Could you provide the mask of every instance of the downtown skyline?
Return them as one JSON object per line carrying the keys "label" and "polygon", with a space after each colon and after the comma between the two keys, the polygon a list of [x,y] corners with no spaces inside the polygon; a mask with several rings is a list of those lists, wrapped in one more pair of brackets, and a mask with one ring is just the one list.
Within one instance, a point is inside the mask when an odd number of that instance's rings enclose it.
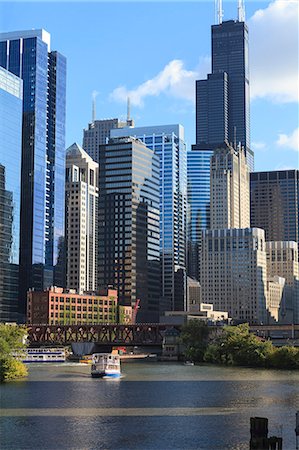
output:
{"label": "downtown skyline", "polygon": [[[205,2],[173,2],[148,2],[95,2],[84,4],[77,2],[72,4],[72,22],[66,19],[63,26],[61,20],[70,3],[11,3],[1,2],[0,7],[1,17],[7,17],[5,24],[0,21],[2,31],[43,27],[51,33],[52,47],[58,48],[68,59],[67,89],[66,147],[76,141],[82,145],[83,130],[91,120],[92,91],[99,92],[96,99],[97,119],[112,117],[126,118],[126,98],[129,93],[131,100],[131,114],[137,127],[157,124],[180,123],[184,126],[188,151],[195,142],[195,79],[204,78],[210,71],[210,26],[215,23],[213,1]],[[250,48],[251,106],[251,134],[252,148],[255,152],[255,170],[273,170],[298,167],[298,156],[296,149],[296,127],[298,123],[298,86],[296,80],[297,37],[296,33],[298,26],[296,15],[298,3],[281,1],[267,2],[246,2],[246,19],[249,29]],[[223,1],[224,21],[237,17],[237,1]],[[287,22],[289,34],[279,34],[280,46],[277,45],[278,27],[284,28]],[[267,65],[262,61],[261,50],[269,49],[272,40],[272,52],[267,51]],[[86,24],[85,16],[91,8],[94,12]],[[73,26],[80,15],[80,27]],[[100,19],[96,27],[94,17]],[[263,41],[258,37],[263,30]],[[181,29],[180,33],[172,32]]]}

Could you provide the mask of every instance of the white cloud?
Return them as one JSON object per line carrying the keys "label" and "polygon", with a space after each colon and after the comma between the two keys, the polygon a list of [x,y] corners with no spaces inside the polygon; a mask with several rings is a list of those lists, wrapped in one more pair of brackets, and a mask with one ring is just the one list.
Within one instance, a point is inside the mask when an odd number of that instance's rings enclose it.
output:
{"label": "white cloud", "polygon": [[144,98],[150,96],[157,96],[163,92],[174,97],[194,102],[195,92],[195,79],[204,78],[210,69],[210,58],[206,57],[201,59],[197,67],[193,70],[188,70],[185,68],[182,60],[171,60],[157,75],[141,84],[134,89],[128,90],[124,85],[117,88],[110,94],[110,98],[113,100],[125,102],[129,95],[132,105],[142,106]]}
{"label": "white cloud", "polygon": [[[248,21],[249,28],[250,68],[250,84],[251,98],[266,98],[277,103],[294,102],[299,100],[298,93],[298,0],[275,0],[264,9],[259,9]],[[190,70],[186,69],[182,60],[173,60],[167,63],[159,73],[131,90],[124,86],[117,87],[110,95],[110,100],[125,102],[130,95],[132,105],[142,106],[145,98],[149,96],[157,96],[164,93],[179,99],[183,99],[195,103],[195,79],[205,79],[210,71],[210,57],[203,57],[195,68]]]}
{"label": "white cloud", "polygon": [[296,151],[299,151],[299,128],[298,128],[288,135],[286,134],[279,134],[278,139],[276,142],[277,145],[283,147],[289,148]]}
{"label": "white cloud", "polygon": [[263,97],[279,103],[292,102],[298,102],[298,0],[275,0],[269,4],[267,8],[258,10],[248,21],[250,37],[250,58],[251,98]]}
{"label": "white cloud", "polygon": [[267,149],[267,144],[264,142],[259,141],[257,142],[253,142],[252,141],[251,146],[253,150],[262,151]]}

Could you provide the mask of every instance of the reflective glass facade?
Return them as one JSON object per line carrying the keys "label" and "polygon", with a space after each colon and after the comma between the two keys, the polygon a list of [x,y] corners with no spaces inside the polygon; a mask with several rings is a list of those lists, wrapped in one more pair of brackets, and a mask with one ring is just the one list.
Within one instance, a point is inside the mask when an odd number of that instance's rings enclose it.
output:
{"label": "reflective glass facade", "polygon": [[201,237],[201,231],[210,228],[210,160],[213,153],[212,149],[201,148],[196,146],[192,146],[192,151],[187,151],[187,185],[188,211],[187,218],[188,254],[188,275],[193,278],[199,280],[199,256]]}
{"label": "reflective glass facade", "polygon": [[[184,140],[184,128],[180,125],[162,125],[160,126],[154,126],[130,128],[111,130],[111,137],[130,135],[138,138],[149,148],[155,151],[160,159],[160,247],[161,269],[161,311],[178,309],[183,310],[186,300],[183,296],[180,301],[175,297],[175,272],[181,269],[185,272],[186,266],[186,223],[187,201],[187,169],[186,146]],[[181,290],[185,294],[185,288]]]}
{"label": "reflective glass facade", "polygon": [[266,241],[292,241],[299,242],[299,170],[286,170],[282,171],[254,172],[250,174],[250,212],[251,226],[262,228],[265,232]]}
{"label": "reflective glass facade", "polygon": [[212,26],[212,74],[208,75],[207,80],[199,80],[196,84],[196,143],[213,145],[220,144],[226,141],[244,146],[250,170],[253,171],[254,165],[254,156],[250,146],[250,117],[248,39],[248,28],[244,22],[230,20],[217,25]]}
{"label": "reflective glass facade", "polygon": [[0,322],[13,322],[18,321],[18,295],[19,273],[19,257],[20,213],[21,191],[20,187],[21,179],[21,150],[22,128],[22,80],[0,67]]}
{"label": "reflective glass facade", "polygon": [[110,139],[109,144],[100,146],[99,179],[99,264],[98,268],[100,288],[110,286],[117,288],[120,305],[135,306],[137,300],[140,300],[137,318],[138,322],[157,322],[159,317],[160,281],[159,234],[159,157],[141,142],[132,138]]}
{"label": "reflective glass facade", "polygon": [[25,313],[26,291],[31,287],[41,290],[53,284],[64,286],[64,186],[65,164],[65,100],[66,78],[66,59],[57,52],[50,52],[50,35],[43,30],[28,31],[5,33],[0,34],[0,65],[16,75],[23,79],[23,112],[21,198],[20,275],[20,300]]}

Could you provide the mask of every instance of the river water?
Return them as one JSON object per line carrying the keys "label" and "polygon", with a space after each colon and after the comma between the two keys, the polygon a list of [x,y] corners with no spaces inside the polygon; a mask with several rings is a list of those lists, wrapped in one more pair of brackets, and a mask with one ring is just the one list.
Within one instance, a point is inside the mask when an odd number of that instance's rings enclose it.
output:
{"label": "river water", "polygon": [[269,430],[271,435],[283,435],[283,450],[295,450],[295,414],[299,407],[299,374],[291,371],[275,371],[207,366],[185,366],[179,363],[141,362],[122,362],[123,377],[118,380],[91,379],[89,366],[69,364],[30,365],[28,380],[11,382],[1,386],[1,449],[18,450],[24,449],[37,450],[102,450],[172,450],[177,449],[196,450],[244,450],[249,448],[250,426],[250,416],[269,417]]}

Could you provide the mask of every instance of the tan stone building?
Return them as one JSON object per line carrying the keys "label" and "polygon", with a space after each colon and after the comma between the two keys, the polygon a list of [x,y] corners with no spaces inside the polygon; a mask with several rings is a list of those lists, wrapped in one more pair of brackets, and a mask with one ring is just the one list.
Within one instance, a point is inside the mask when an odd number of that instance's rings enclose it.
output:
{"label": "tan stone building", "polygon": [[263,229],[253,228],[239,229],[203,230],[202,249],[201,276],[202,302],[212,304],[215,310],[226,311],[232,319],[247,321],[251,323],[267,323],[267,300],[266,283],[267,279],[266,264],[266,255],[264,233]]}
{"label": "tan stone building", "polygon": [[284,297],[285,279],[282,277],[274,276],[267,279],[267,296],[268,306],[269,318],[268,323],[274,323],[280,321],[280,313],[282,309]]}
{"label": "tan stone building", "polygon": [[68,289],[75,289],[78,293],[82,293],[86,291],[97,291],[97,285],[98,221],[98,164],[76,143],[67,149],[66,160],[66,270],[67,274],[66,279],[66,284]]}
{"label": "tan stone building", "polygon": [[284,295],[284,301],[281,309],[280,320],[286,323],[299,323],[299,278],[298,255],[298,245],[296,242],[288,241],[272,241],[266,242],[267,262],[267,272],[269,278],[276,276],[283,277],[285,280]]}
{"label": "tan stone building", "polygon": [[211,158],[210,177],[210,229],[246,228],[250,226],[250,210],[249,169],[246,160],[244,149],[240,147],[237,151],[232,147],[228,145],[224,146],[215,150]]}

